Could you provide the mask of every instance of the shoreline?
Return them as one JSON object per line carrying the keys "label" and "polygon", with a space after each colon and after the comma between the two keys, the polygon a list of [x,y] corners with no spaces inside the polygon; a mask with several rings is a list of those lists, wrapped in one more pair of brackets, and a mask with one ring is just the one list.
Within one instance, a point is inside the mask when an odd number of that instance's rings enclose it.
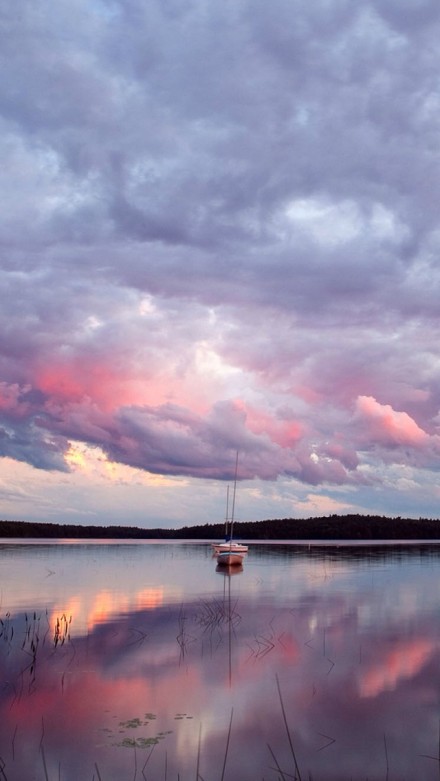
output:
{"label": "shoreline", "polygon": [[[234,525],[234,539],[250,542],[286,542],[310,544],[316,541],[350,541],[354,543],[401,541],[440,541],[440,521],[436,519],[389,517],[351,514],[344,516],[336,515],[303,519],[291,518],[256,521],[236,521]],[[110,540],[204,541],[209,542],[224,538],[224,522],[182,527],[178,529],[156,528],[146,528],[118,525],[106,526],[0,520],[0,539],[33,539]]]}

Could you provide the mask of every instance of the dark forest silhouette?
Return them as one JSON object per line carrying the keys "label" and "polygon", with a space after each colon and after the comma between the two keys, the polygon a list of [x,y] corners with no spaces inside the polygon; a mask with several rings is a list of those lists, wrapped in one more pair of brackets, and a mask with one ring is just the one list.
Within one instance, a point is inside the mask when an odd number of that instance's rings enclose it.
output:
{"label": "dark forest silhouette", "polygon": [[[379,516],[350,514],[345,516],[333,515],[322,517],[277,519],[234,523],[234,537],[254,541],[277,540],[327,540],[344,539],[353,540],[440,539],[440,529],[439,520],[428,519],[394,518]],[[178,529],[147,528],[120,526],[86,526],[67,524],[14,521],[2,520],[0,524],[0,538],[19,538],[130,539],[170,539],[209,540],[222,538],[224,534],[224,522],[183,527]]]}

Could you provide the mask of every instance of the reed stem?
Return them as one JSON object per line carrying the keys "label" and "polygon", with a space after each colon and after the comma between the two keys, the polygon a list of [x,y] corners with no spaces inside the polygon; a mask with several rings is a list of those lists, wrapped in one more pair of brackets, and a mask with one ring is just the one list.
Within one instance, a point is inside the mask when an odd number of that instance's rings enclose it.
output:
{"label": "reed stem", "polygon": [[290,746],[293,759],[294,760],[295,770],[298,776],[298,780],[301,781],[301,776],[295,753],[291,736],[287,720],[281,691],[279,682],[278,675],[276,675],[276,679],[281,708],[284,722]]}
{"label": "reed stem", "polygon": [[232,708],[231,713],[231,714],[228,733],[226,747],[224,760],[221,778],[221,781],[224,781],[224,777],[225,773],[227,757],[228,753],[230,739],[232,726],[233,714],[233,710]]}

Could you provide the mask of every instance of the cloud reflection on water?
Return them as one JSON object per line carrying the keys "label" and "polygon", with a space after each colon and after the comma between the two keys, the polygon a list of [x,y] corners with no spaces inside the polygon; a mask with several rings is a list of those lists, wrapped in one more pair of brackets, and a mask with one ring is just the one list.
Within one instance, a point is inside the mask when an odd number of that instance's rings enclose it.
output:
{"label": "cloud reflection on water", "polygon": [[[187,600],[168,599],[159,582],[155,590],[141,588],[136,599],[122,570],[119,574],[120,601],[102,601],[106,609],[92,613],[99,618],[78,632],[73,614],[72,633],[63,643],[54,644],[53,611],[8,611],[3,600],[0,645],[0,754],[8,781],[34,777],[45,781],[45,765],[50,779],[60,776],[64,781],[91,780],[99,768],[102,779],[144,778],[164,778],[166,761],[168,778],[194,778],[200,747],[200,774],[205,780],[219,778],[224,761],[230,718],[232,722],[225,778],[244,781],[279,778],[276,762],[286,774],[294,775],[294,764],[282,711],[283,704],[301,775],[326,781],[387,778],[409,779],[438,777],[438,763],[426,757],[437,755],[440,666],[436,585],[440,562],[438,553],[425,560],[415,549],[408,557],[344,556],[343,552],[289,552],[251,551],[242,573],[232,579],[215,572],[215,563],[195,549],[178,562],[168,554],[168,566],[174,565],[175,590],[179,579],[184,586],[186,568],[199,567],[199,593],[189,593]],[[84,598],[78,604],[100,604],[103,585],[96,580],[96,601]],[[73,552],[79,575],[86,579],[87,570]],[[431,598],[427,598],[426,583],[432,582]],[[411,591],[411,601],[401,598]]]}

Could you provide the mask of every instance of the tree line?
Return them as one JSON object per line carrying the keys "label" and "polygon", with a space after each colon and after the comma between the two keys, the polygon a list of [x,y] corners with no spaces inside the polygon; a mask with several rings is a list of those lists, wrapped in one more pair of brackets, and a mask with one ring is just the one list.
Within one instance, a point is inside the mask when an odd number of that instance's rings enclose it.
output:
{"label": "tree line", "polygon": [[[254,541],[277,540],[331,540],[340,539],[355,540],[440,539],[440,529],[439,520],[421,518],[417,519],[368,515],[351,514],[343,516],[334,514],[329,516],[313,517],[304,519],[296,518],[272,519],[258,521],[234,522],[234,537]],[[125,539],[212,540],[224,537],[224,522],[183,527],[178,529],[146,528],[119,525],[105,526],[88,526],[54,523],[0,520],[0,538],[97,539]]]}

